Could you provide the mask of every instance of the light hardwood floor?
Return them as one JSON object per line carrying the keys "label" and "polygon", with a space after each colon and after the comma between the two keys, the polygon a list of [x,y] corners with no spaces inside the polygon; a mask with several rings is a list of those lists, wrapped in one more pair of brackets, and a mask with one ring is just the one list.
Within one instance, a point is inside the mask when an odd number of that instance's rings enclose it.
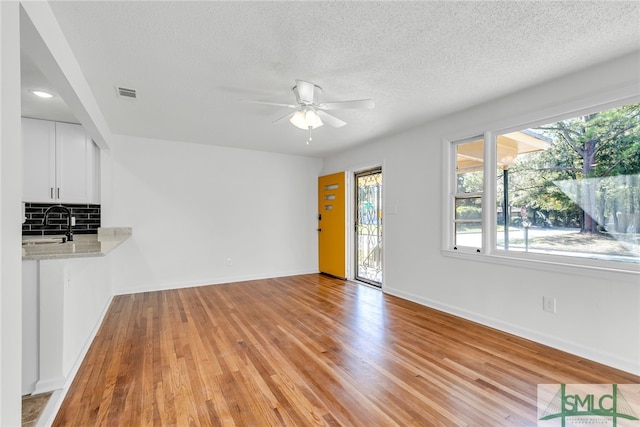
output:
{"label": "light hardwood floor", "polygon": [[538,383],[640,383],[638,377],[397,298],[366,286],[321,275],[299,276],[115,297],[103,323],[57,415],[54,426],[137,426],[141,425],[214,426],[421,426],[458,425],[465,426],[536,425],[536,395]]}

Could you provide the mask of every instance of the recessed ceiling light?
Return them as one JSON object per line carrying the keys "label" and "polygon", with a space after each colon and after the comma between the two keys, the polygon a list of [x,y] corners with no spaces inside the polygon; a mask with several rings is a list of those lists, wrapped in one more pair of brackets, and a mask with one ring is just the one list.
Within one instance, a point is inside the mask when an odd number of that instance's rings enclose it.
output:
{"label": "recessed ceiling light", "polygon": [[43,91],[35,90],[30,91],[30,92],[39,97],[44,98],[52,98],[53,96],[53,95],[47,92]]}

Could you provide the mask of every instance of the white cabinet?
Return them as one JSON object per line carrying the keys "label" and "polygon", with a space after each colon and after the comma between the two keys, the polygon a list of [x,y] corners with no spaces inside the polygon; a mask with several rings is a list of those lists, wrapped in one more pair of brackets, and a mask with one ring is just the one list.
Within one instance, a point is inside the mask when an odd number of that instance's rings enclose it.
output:
{"label": "white cabinet", "polygon": [[22,395],[32,394],[35,389],[36,384],[39,379],[39,328],[38,277],[38,261],[22,261],[22,304],[23,308],[22,313]]}
{"label": "white cabinet", "polygon": [[22,118],[23,166],[23,202],[60,203],[99,203],[99,160],[98,149],[81,125],[26,118]]}
{"label": "white cabinet", "polygon": [[55,122],[22,118],[23,176],[23,202],[50,202],[55,201],[55,176],[56,172],[55,145]]}

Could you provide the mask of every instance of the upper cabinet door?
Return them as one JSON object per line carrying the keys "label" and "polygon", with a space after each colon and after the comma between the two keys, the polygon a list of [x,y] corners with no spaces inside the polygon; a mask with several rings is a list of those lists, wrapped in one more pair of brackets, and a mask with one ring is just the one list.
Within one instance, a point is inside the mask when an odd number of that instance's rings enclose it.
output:
{"label": "upper cabinet door", "polygon": [[50,203],[56,201],[56,177],[55,122],[26,118],[22,118],[23,176],[23,201],[32,202],[43,202]]}
{"label": "upper cabinet door", "polygon": [[92,201],[93,161],[93,144],[81,125],[62,123],[57,122],[56,127],[56,197],[60,203],[86,203]]}
{"label": "upper cabinet door", "polygon": [[23,118],[23,202],[30,202],[72,204],[99,203],[98,148],[88,136],[81,125]]}

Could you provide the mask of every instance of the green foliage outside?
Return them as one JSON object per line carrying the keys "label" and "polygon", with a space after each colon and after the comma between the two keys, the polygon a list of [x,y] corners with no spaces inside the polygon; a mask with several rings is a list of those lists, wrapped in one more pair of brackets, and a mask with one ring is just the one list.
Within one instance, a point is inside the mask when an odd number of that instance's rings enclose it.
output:
{"label": "green foliage outside", "polygon": [[[530,130],[550,140],[550,149],[519,156],[509,170],[509,202],[511,208],[526,207],[528,221],[534,226],[568,227],[577,228],[586,233],[622,233],[631,234],[640,232],[640,104],[635,104],[553,123]],[[464,174],[458,184],[459,188],[477,188],[480,177],[475,174]],[[503,170],[498,170],[498,201],[502,200]],[[457,207],[456,212],[458,218],[464,218],[471,214],[468,207]],[[574,195],[566,188],[575,188]]]}

